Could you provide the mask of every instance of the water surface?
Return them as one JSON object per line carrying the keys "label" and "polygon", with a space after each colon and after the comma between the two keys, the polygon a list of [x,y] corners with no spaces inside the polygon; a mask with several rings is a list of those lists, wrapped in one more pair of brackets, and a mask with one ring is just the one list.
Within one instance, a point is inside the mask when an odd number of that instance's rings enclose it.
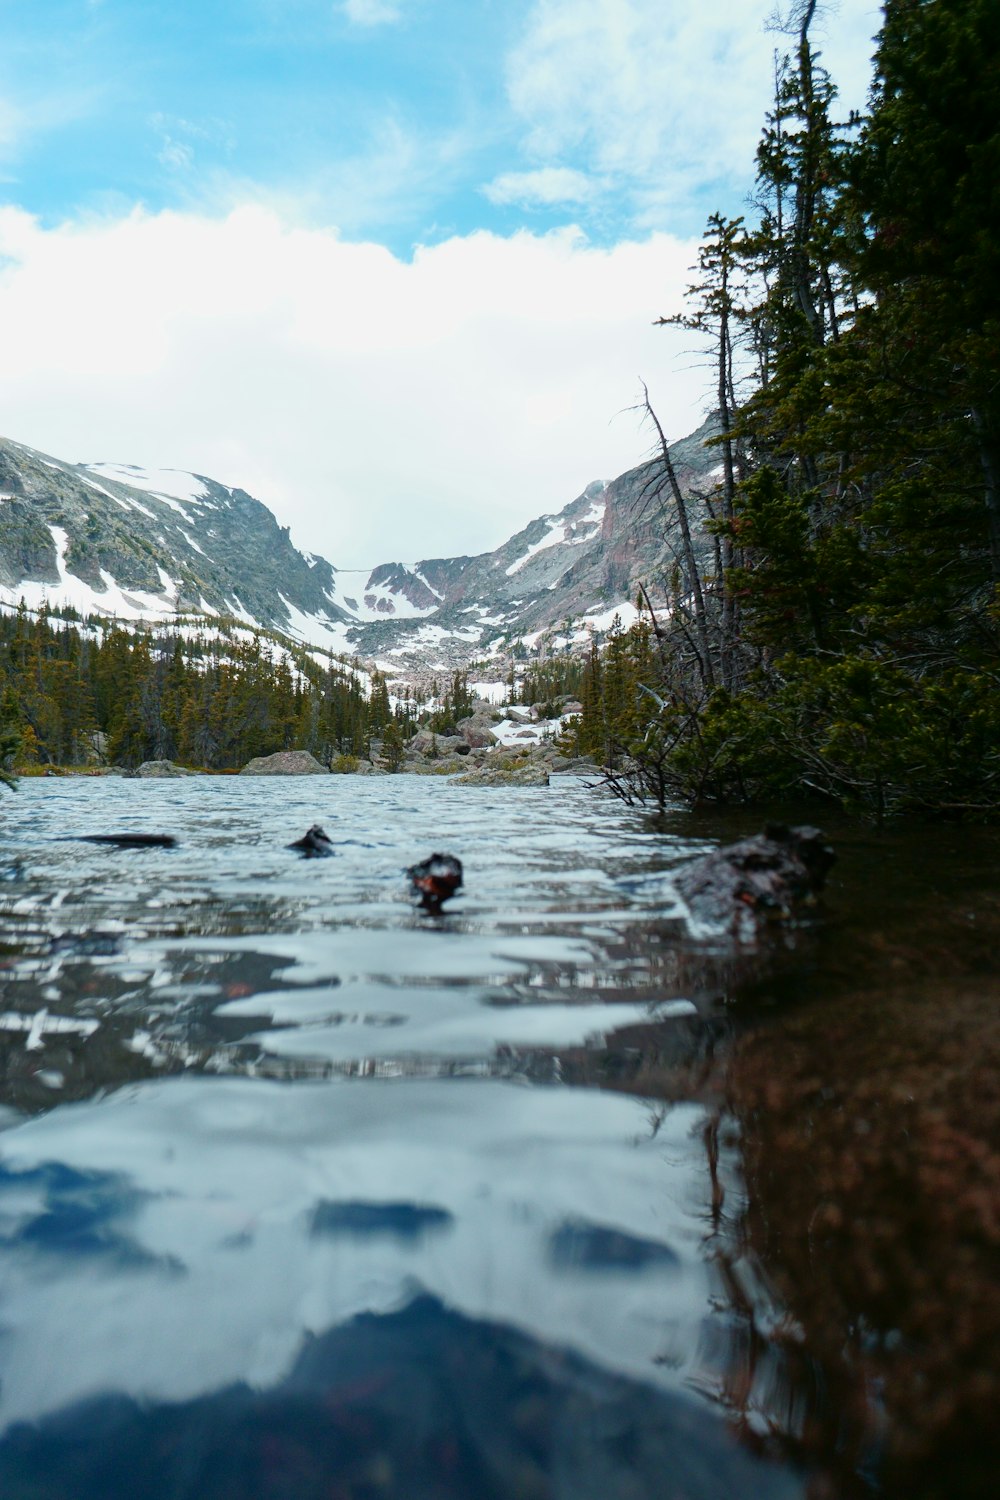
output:
{"label": "water surface", "polygon": [[[748,954],[692,938],[672,882],[678,862],[759,826],[760,815],[675,815],[660,826],[569,777],[540,789],[485,789],[406,777],[27,781],[0,805],[0,1494],[13,1500],[373,1500],[591,1500],[715,1500],[809,1494],[810,1500],[979,1500],[995,1493],[1000,1362],[1000,1033],[998,837],[986,831],[912,826],[872,834],[838,819],[827,824],[839,853],[824,912]],[[438,919],[411,906],[403,870],[436,849],[465,861],[466,890]],[[117,851],[73,836],[126,830],[175,834],[173,850]],[[335,858],[305,862],[285,846],[318,820],[336,842]]]}
{"label": "water surface", "polygon": [[[676,966],[681,923],[669,868],[707,844],[667,837],[570,777],[546,789],[474,789],[414,778],[213,779],[28,781],[4,807],[2,906],[6,962],[1,1025],[8,1127],[0,1139],[0,1468],[4,1495],[296,1495],[700,1496],[798,1493],[792,1471],[756,1460],[712,1406],[728,1319],[712,1243],[720,1228],[705,1170],[706,1109],[566,1085],[562,1058],[603,1057],[620,1027],[675,1032],[683,1051],[702,1022]],[[466,890],[439,919],[413,909],[402,871],[437,848],[465,861]],[[73,836],[129,830],[175,834],[176,849],[115,850]],[[305,862],[284,846],[317,820],[336,842],[335,858]],[[721,1155],[739,1203],[735,1137]]]}

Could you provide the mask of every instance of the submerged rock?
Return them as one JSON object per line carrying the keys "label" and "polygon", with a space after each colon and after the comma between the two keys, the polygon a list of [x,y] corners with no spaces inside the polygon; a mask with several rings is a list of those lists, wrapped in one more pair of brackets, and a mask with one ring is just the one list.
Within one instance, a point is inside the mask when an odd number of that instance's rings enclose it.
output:
{"label": "submerged rock", "polygon": [[269,756],[255,758],[240,770],[239,775],[290,775],[329,774],[328,770],[307,751],[294,750],[278,752]]}
{"label": "submerged rock", "polygon": [[814,903],[837,856],[820,830],[810,826],[788,827],[773,823],[761,834],[715,850],[679,871],[676,884],[694,919],[729,933],[742,942],[753,942],[768,923],[788,919]]}
{"label": "submerged rock", "polygon": [[139,833],[135,832],[125,832],[123,833],[95,834],[68,836],[70,840],[81,841],[118,848],[129,849],[172,848],[176,846],[178,840],[172,835]]}

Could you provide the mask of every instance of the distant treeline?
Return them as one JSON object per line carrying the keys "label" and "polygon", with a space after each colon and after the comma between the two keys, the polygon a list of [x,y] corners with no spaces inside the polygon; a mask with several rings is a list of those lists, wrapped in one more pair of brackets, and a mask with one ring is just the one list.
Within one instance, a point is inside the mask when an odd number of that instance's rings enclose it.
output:
{"label": "distant treeline", "polygon": [[398,769],[406,739],[421,725],[448,734],[474,707],[467,673],[459,671],[425,689],[406,687],[394,703],[382,673],[358,671],[346,660],[321,664],[311,651],[250,630],[240,622],[212,619],[211,634],[151,630],[146,626],[82,620],[72,609],[30,611],[23,605],[14,612],[0,612],[0,774],[46,765],[77,767],[99,762],[131,768],[150,760],[171,760],[185,766],[210,770],[238,769],[252,758],[291,748],[308,750],[326,765],[341,758],[366,758],[376,745],[392,769]]}
{"label": "distant treeline", "polygon": [[158,758],[215,770],[239,768],[250,758],[288,748],[307,748],[326,762],[338,754],[359,755],[393,720],[403,734],[418,705],[406,703],[393,712],[384,680],[376,672],[368,693],[364,682],[345,665],[320,666],[306,651],[292,656],[271,650],[266,639],[242,631],[205,640],[157,634],[142,628],[111,625],[96,630],[41,610],[36,616],[23,608],[0,616],[0,721],[7,725],[14,766],[86,764],[97,759],[128,767]]}

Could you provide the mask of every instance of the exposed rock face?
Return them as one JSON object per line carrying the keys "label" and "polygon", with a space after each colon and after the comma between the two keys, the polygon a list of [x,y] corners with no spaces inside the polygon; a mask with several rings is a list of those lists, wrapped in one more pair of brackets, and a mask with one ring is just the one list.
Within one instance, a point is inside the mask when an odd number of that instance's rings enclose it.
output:
{"label": "exposed rock face", "polygon": [[187,777],[197,773],[179,766],[169,760],[157,760],[142,763],[134,772],[135,777],[146,779],[171,778]]}
{"label": "exposed rock face", "polygon": [[[563,631],[569,620],[586,627],[588,614],[598,622],[618,605],[629,605],[640,581],[656,591],[659,577],[671,567],[678,548],[678,522],[673,509],[657,486],[654,466],[645,463],[607,484],[595,483],[557,513],[539,517],[493,552],[470,558],[422,560],[409,573],[430,585],[441,597],[436,609],[419,619],[394,619],[363,624],[348,634],[366,656],[391,651],[403,668],[425,666],[428,659],[454,667],[480,657],[501,637]],[[717,451],[704,445],[716,429],[710,420],[691,436],[671,445],[678,481],[684,493],[711,486],[711,473],[718,463]],[[699,507],[692,506],[691,521],[696,553],[707,559],[713,543],[698,522]]]}
{"label": "exposed rock face", "polygon": [[328,770],[307,751],[283,751],[264,757],[256,757],[240,770],[239,775],[296,775],[329,774]]}
{"label": "exposed rock face", "polygon": [[433,591],[426,580],[400,563],[390,563],[375,567],[369,576],[364,596],[366,606],[381,614],[393,615],[397,612],[395,600],[404,600],[419,611],[434,610],[441,602],[441,594]]}

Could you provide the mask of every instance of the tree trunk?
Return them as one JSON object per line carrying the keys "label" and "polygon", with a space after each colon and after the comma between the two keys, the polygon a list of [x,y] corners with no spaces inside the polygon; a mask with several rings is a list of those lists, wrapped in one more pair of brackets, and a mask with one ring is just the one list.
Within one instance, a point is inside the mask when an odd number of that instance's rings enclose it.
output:
{"label": "tree trunk", "polygon": [[676,507],[682,540],[682,549],[691,584],[703,678],[706,687],[713,688],[715,684],[703,591],[690,531],[686,503],[677,479],[665,433],[649,400],[648,390],[643,382],[645,409],[657,432],[661,459]]}

